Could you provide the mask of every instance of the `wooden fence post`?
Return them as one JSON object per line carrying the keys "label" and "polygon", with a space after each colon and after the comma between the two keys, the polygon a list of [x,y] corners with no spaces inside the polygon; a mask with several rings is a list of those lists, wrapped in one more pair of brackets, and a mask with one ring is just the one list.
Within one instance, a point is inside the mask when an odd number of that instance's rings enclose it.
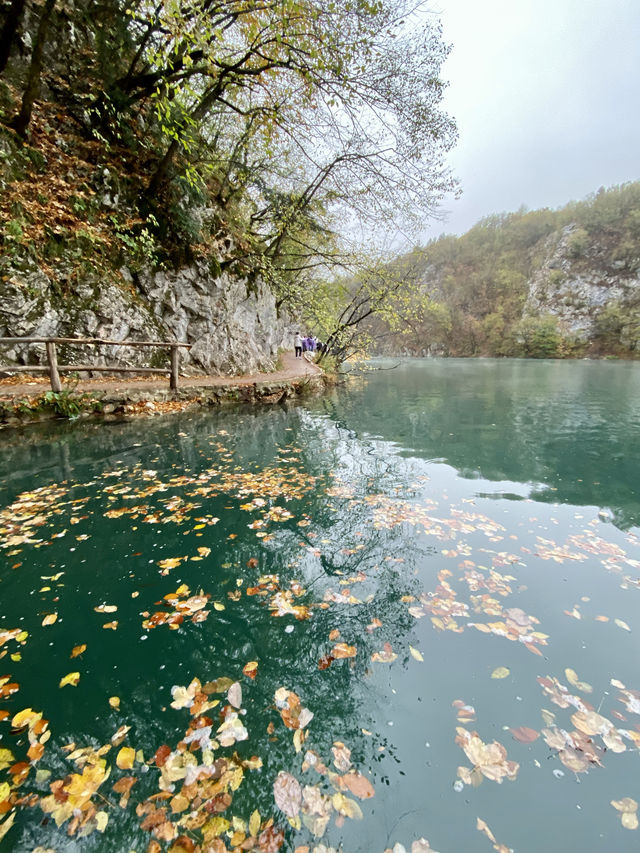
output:
{"label": "wooden fence post", "polygon": [[53,393],[58,393],[62,392],[62,387],[58,369],[57,357],[55,343],[47,340],[46,345],[47,356],[49,367],[49,372],[51,385]]}
{"label": "wooden fence post", "polygon": [[171,346],[171,366],[170,385],[170,389],[174,391],[178,388],[179,355],[179,348],[176,346]]}

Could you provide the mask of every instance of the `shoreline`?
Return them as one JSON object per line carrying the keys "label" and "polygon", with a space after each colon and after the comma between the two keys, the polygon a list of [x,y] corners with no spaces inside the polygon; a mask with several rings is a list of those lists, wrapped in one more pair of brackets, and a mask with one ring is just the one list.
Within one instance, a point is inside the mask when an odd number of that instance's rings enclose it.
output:
{"label": "shoreline", "polygon": [[201,376],[181,377],[179,389],[173,391],[168,387],[166,376],[156,380],[87,379],[65,388],[57,395],[44,383],[0,384],[0,430],[15,428],[52,419],[103,418],[123,415],[141,417],[181,412],[195,408],[204,408],[237,403],[262,404],[272,405],[322,391],[330,381],[325,373],[318,365],[305,359],[301,362],[291,353],[284,353],[281,357],[282,369],[269,373],[233,377],[217,376]]}

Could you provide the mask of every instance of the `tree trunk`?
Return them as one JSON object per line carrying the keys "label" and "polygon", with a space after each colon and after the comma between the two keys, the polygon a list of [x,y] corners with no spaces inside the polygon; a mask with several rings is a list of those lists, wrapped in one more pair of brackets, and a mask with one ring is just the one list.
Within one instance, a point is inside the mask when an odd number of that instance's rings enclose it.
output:
{"label": "tree trunk", "polygon": [[31,120],[34,103],[39,94],[43,51],[47,36],[47,31],[56,0],[47,0],[42,12],[34,42],[31,60],[29,68],[20,111],[10,124],[15,129],[19,136],[24,137]]}
{"label": "tree trunk", "polygon": [[7,66],[11,50],[15,37],[16,32],[26,4],[26,0],[12,0],[4,25],[0,34],[0,75],[3,73]]}

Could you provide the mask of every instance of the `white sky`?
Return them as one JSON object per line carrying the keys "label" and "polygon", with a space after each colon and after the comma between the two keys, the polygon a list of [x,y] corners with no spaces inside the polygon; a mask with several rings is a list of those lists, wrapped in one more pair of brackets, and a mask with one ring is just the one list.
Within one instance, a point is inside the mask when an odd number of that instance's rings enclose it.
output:
{"label": "white sky", "polygon": [[640,178],[640,0],[433,0],[432,10],[441,16],[445,41],[454,46],[441,74],[449,83],[444,108],[457,119],[460,140],[448,159],[463,188],[462,199],[444,204],[449,213],[446,222],[434,222],[424,235],[427,240],[445,233],[463,233],[484,215],[516,210],[523,204],[531,209],[561,206],[606,186]]}

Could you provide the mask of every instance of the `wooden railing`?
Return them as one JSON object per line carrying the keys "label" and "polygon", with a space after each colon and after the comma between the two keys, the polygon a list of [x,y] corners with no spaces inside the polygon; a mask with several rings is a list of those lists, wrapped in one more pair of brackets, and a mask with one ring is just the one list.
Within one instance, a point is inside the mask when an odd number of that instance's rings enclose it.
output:
{"label": "wooden railing", "polygon": [[[60,372],[93,372],[155,374],[162,373],[169,374],[171,391],[178,389],[179,363],[179,348],[191,349],[191,344],[176,342],[113,340],[94,338],[32,337],[0,337],[0,346],[18,344],[45,343],[48,365],[0,365],[0,373],[23,373],[45,372],[49,373],[52,390],[57,393],[62,391]],[[97,345],[140,347],[158,347],[170,349],[170,368],[155,368],[79,365],[58,365],[56,344],[75,345]]]}

